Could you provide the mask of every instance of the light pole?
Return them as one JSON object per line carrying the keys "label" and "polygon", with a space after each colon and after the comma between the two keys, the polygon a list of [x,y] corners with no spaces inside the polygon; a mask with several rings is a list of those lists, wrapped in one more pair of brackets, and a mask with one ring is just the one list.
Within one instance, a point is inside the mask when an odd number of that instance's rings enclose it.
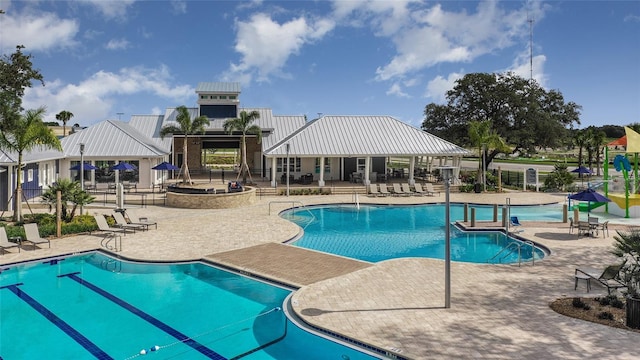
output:
{"label": "light pole", "polygon": [[289,197],[290,193],[290,180],[289,176],[290,168],[290,160],[289,155],[290,149],[290,145],[288,142],[286,145],[287,162],[286,163],[287,168],[286,171],[286,196]]}
{"label": "light pole", "polygon": [[482,173],[483,187],[483,191],[486,192],[486,154],[487,144],[483,143],[482,146]]}
{"label": "light pole", "polygon": [[[80,150],[80,179],[81,189],[84,193],[84,154],[85,146],[84,142],[79,144]],[[81,204],[80,209],[80,213],[82,216],[83,212],[83,208]]]}
{"label": "light pole", "polygon": [[445,308],[450,308],[451,286],[451,259],[450,252],[451,254],[450,225],[450,186],[453,175],[454,167],[439,167],[445,186],[445,207],[446,205],[445,214],[445,252],[444,256],[445,264]]}

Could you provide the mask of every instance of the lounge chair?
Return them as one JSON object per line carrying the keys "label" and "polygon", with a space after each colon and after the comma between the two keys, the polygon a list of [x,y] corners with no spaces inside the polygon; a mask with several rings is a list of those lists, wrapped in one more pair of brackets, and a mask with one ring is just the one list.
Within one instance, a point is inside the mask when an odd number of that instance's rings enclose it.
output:
{"label": "lounge chair", "polygon": [[411,195],[417,195],[417,193],[411,190],[410,186],[408,183],[404,183],[400,185],[404,193]]}
{"label": "lounge chair", "polygon": [[116,211],[112,214],[116,222],[115,226],[119,228],[130,229],[135,233],[136,230],[140,230],[144,231],[147,227],[144,225],[132,224],[128,223],[122,214],[122,213]]}
{"label": "lounge chair", "polygon": [[398,196],[400,195],[407,196],[411,194],[403,191],[399,183],[393,183],[393,193]]}
{"label": "lounge chair", "polygon": [[381,194],[378,190],[378,185],[373,183],[369,185],[369,191],[368,195],[376,197],[380,196]]}
{"label": "lounge chair", "polygon": [[432,183],[425,183],[424,186],[424,190],[429,194],[433,196],[437,193],[439,197],[440,193],[441,192],[435,191],[435,190]]}
{"label": "lounge chair", "polygon": [[385,183],[381,183],[380,185],[379,183],[380,192],[383,196],[387,196],[391,195],[391,194],[388,189],[386,184]]}
{"label": "lounge chair", "polygon": [[426,196],[425,195],[433,196],[433,193],[425,191],[420,183],[415,183],[414,187],[416,195]]}
{"label": "lounge chair", "polygon": [[133,230],[125,228],[115,227],[111,227],[107,222],[104,216],[102,215],[94,215],[94,217],[98,226],[99,231],[109,233],[115,233],[119,232],[124,234],[125,236],[127,231],[132,231],[133,233]]}
{"label": "lounge chair", "polygon": [[513,226],[522,226],[522,225],[519,221],[518,217],[516,216],[511,216],[510,219],[510,225]]}
{"label": "lounge chair", "polygon": [[[607,288],[608,294],[611,294],[611,289],[617,289],[627,287],[620,279],[619,275],[620,271],[624,266],[625,262],[621,264],[617,265],[608,265],[602,272],[596,269],[590,268],[575,268],[576,284],[580,275],[586,275],[589,279],[593,279]],[[588,281],[588,290],[591,284]]]}
{"label": "lounge chair", "polygon": [[24,224],[24,228],[26,236],[25,240],[33,244],[34,251],[36,249],[36,245],[39,244],[47,243],[50,249],[50,243],[49,239],[44,238],[40,237],[38,226],[36,223],[27,223],[29,224]]}
{"label": "lounge chair", "polygon": [[131,224],[142,225],[146,226],[146,230],[148,230],[150,226],[154,226],[156,230],[157,228],[157,222],[147,219],[149,218],[143,217],[136,217],[135,215],[127,213],[127,217],[129,218],[129,223]]}
{"label": "lounge chair", "polygon": [[16,247],[18,248],[20,253],[20,244],[18,243],[14,243],[9,241],[7,235],[6,230],[4,227],[0,227],[0,248],[3,254],[8,251],[5,249]]}

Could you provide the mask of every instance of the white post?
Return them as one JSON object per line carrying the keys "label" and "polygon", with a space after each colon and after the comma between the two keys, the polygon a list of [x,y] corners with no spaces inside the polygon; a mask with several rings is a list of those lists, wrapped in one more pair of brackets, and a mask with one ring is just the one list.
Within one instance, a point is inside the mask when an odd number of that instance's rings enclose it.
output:
{"label": "white post", "polygon": [[[84,142],[79,144],[80,148],[80,175],[81,191],[84,191],[84,154],[85,146]],[[81,204],[80,209],[80,213],[82,216],[83,212],[83,208]]]}
{"label": "white post", "polygon": [[276,173],[277,167],[277,157],[273,157],[271,160],[272,164],[271,165],[271,185],[272,187],[276,187],[277,181],[276,177],[277,175],[277,171]]}
{"label": "white post", "polygon": [[323,156],[324,157],[320,157],[320,165],[319,178],[318,185],[321,187],[325,186],[324,175],[324,169],[325,157]]}
{"label": "white post", "polygon": [[288,197],[290,194],[290,182],[289,178],[290,166],[290,159],[289,157],[290,145],[288,142],[286,145],[286,152],[287,158],[286,167],[287,165],[286,174],[286,196]]}
{"label": "white post", "polygon": [[415,185],[414,173],[415,171],[415,156],[411,156],[410,158],[409,169],[409,177],[408,181],[409,185]]}

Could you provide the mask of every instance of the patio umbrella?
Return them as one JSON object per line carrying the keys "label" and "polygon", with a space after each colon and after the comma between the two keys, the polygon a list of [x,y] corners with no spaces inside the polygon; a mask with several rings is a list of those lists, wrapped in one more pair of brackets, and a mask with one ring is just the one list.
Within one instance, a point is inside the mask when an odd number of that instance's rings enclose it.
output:
{"label": "patio umbrella", "polygon": [[[83,170],[94,170],[99,169],[93,165],[89,163],[84,163],[83,166]],[[80,165],[82,164],[76,164],[69,169],[71,170],[80,171]]]}
{"label": "patio umbrella", "polygon": [[584,201],[588,201],[588,208],[587,206],[588,214],[590,211],[590,202],[610,202],[611,200],[603,195],[602,195],[591,188],[587,189],[579,192],[569,196],[568,198],[573,200]]}
{"label": "patio umbrella", "polygon": [[580,174],[580,176],[582,184],[584,184],[584,179],[582,175],[584,174],[588,174],[590,175],[592,173],[591,170],[584,166],[580,165],[579,167],[571,171],[572,173],[576,173]]}
{"label": "patio umbrella", "polygon": [[[178,170],[180,169],[176,166],[168,162],[163,162],[159,164],[152,168],[153,170],[166,171],[164,170],[173,171]],[[163,175],[162,182],[162,188],[164,188],[164,177]]]}
{"label": "patio umbrella", "polygon": [[121,162],[111,167],[111,170],[128,171],[136,170],[138,168],[137,167],[129,163],[125,162]]}

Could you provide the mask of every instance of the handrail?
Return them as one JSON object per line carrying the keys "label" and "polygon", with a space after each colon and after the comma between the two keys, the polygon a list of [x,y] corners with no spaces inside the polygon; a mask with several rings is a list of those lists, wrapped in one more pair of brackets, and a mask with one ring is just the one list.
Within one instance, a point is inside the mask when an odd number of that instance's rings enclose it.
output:
{"label": "handrail", "polygon": [[528,240],[524,241],[519,241],[519,240],[510,243],[505,247],[499,251],[496,255],[495,255],[486,261],[490,262],[499,256],[503,253],[509,251],[509,252],[503,255],[500,259],[500,261],[516,251],[517,251],[518,255],[518,266],[521,266],[522,260],[521,249],[522,251],[522,246],[529,245],[532,249],[532,266],[535,266],[535,246],[533,242]]}
{"label": "handrail", "polygon": [[358,210],[360,209],[359,195],[358,194],[355,190],[352,194],[352,203],[353,201],[355,205]]}
{"label": "handrail", "polygon": [[295,215],[295,209],[297,208],[292,205],[298,204],[300,209],[301,208],[302,208],[308,212],[312,217],[315,221],[315,217],[314,215],[301,201],[289,200],[284,200],[280,201],[270,201],[269,204],[269,215],[271,215],[271,205],[275,203],[280,203],[291,204],[293,210]]}
{"label": "handrail", "polygon": [[[121,237],[121,236],[114,233],[110,233],[105,235],[105,236],[101,241],[101,246],[108,250],[115,251],[113,252],[118,252],[122,250]],[[114,246],[110,245],[110,243],[113,239],[114,242]]]}

